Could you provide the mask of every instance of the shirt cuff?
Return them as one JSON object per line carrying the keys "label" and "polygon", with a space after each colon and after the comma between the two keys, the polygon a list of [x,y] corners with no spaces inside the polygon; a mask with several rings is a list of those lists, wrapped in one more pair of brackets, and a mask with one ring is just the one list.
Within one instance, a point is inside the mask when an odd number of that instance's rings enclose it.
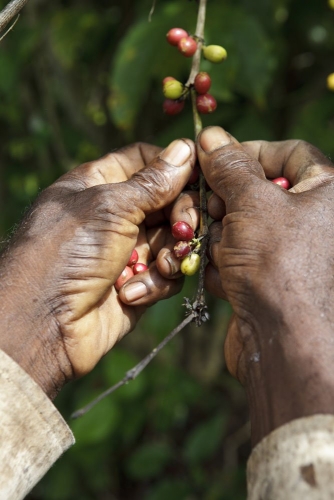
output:
{"label": "shirt cuff", "polygon": [[334,498],[334,415],[316,415],[295,420],[277,429],[263,439],[253,450],[247,465],[248,500],[264,500],[322,500]]}
{"label": "shirt cuff", "polygon": [[0,456],[0,498],[13,499],[18,500],[24,497],[35,485],[64,451],[74,444],[73,434],[60,414],[50,400],[43,391],[16,362],[0,349],[0,433],[1,437]]}

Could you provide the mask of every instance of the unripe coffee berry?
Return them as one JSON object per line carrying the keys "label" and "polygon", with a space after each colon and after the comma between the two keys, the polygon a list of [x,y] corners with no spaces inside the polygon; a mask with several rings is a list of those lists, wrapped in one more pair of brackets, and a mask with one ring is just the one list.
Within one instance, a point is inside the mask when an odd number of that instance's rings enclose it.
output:
{"label": "unripe coffee berry", "polygon": [[197,93],[200,94],[206,94],[209,90],[211,86],[211,79],[208,73],[206,72],[201,72],[196,75],[194,83],[194,87]]}
{"label": "unripe coffee berry", "polygon": [[219,63],[223,61],[227,58],[227,51],[222,47],[218,45],[211,45],[203,47],[203,54],[205,58],[209,61],[213,63]]}
{"label": "unripe coffee berry", "polygon": [[179,113],[183,110],[184,106],[184,100],[178,101],[180,100],[176,100],[166,99],[163,104],[163,108],[164,112],[168,115],[175,115]]}
{"label": "unripe coffee berry", "polygon": [[211,113],[215,111],[217,107],[217,102],[215,98],[210,94],[205,94],[203,95],[198,95],[196,99],[196,106],[199,113],[203,114],[207,114]]}
{"label": "unripe coffee berry", "polygon": [[193,239],[195,235],[193,230],[190,225],[186,222],[182,221],[178,221],[173,224],[172,229],[172,234],[175,239],[179,241],[189,241]]}
{"label": "unripe coffee berry", "polygon": [[178,44],[178,50],[186,57],[190,57],[194,55],[197,49],[197,43],[192,37],[188,36],[186,37],[181,39]]}
{"label": "unripe coffee berry", "polygon": [[134,272],[132,270],[129,266],[126,266],[116,281],[114,285],[117,291],[131,278],[134,276]]}
{"label": "unripe coffee berry", "polygon": [[127,264],[127,266],[131,266],[130,267],[137,263],[138,259],[138,253],[136,249],[134,249],[131,254],[131,255]]}
{"label": "unripe coffee berry", "polygon": [[180,269],[183,274],[190,276],[195,274],[198,270],[200,266],[200,257],[197,253],[192,253],[184,258],[181,263]]}
{"label": "unripe coffee berry", "polygon": [[171,81],[175,81],[176,79],[174,77],[168,76],[166,77],[162,80],[163,87],[167,82]]}
{"label": "unripe coffee berry", "polygon": [[278,185],[284,189],[288,189],[292,186],[291,185],[288,179],[283,177],[279,177],[272,180],[272,182]]}
{"label": "unripe coffee berry", "polygon": [[190,253],[191,249],[191,247],[188,241],[178,241],[174,247],[173,251],[174,251],[175,256],[179,259],[182,259]]}
{"label": "unripe coffee berry", "polygon": [[163,87],[163,92],[166,98],[174,100],[179,99],[183,93],[184,88],[182,83],[176,80],[172,80],[167,82],[166,82]]}
{"label": "unripe coffee berry", "polygon": [[181,28],[174,28],[170,30],[169,30],[166,36],[168,43],[173,46],[177,46],[179,42],[182,38],[188,37],[188,32]]}
{"label": "unripe coffee berry", "polygon": [[329,90],[334,91],[334,73],[332,73],[328,75],[327,80],[327,87]]}
{"label": "unripe coffee berry", "polygon": [[146,264],[137,262],[133,267],[133,272],[135,275],[143,272],[147,270],[148,268],[148,266]]}

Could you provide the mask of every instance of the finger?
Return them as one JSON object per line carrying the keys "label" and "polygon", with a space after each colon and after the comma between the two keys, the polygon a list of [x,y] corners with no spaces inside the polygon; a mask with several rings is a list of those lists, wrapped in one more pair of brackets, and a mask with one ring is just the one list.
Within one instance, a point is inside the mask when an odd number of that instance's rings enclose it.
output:
{"label": "finger", "polygon": [[227,335],[225,340],[224,349],[224,354],[226,362],[226,365],[231,375],[237,379],[243,384],[245,383],[245,379],[244,379],[241,360],[243,351],[243,345],[240,338],[238,327],[237,318],[235,314],[233,314],[230,320],[227,331]]}
{"label": "finger", "polygon": [[108,154],[97,160],[79,166],[61,177],[54,183],[72,191],[80,191],[87,188],[102,184],[116,183],[126,181],[130,179],[132,175],[144,168],[161,152],[162,148],[154,145],[139,142],[120,149]]}
{"label": "finger", "polygon": [[194,191],[188,191],[180,194],[173,207],[170,216],[170,221],[171,227],[175,222],[182,221],[187,222],[191,226],[193,230],[196,230],[199,224],[199,207],[200,203],[199,198],[199,193]]}
{"label": "finger", "polygon": [[[333,164],[321,151],[314,146],[304,141],[298,140],[290,140],[279,142],[254,141],[241,143],[243,147],[252,157],[260,162],[267,178],[271,179],[283,176],[287,178],[294,187],[301,182],[305,183],[301,188],[290,190],[293,192],[299,192],[312,189],[318,185],[324,177],[333,176],[334,174]],[[320,181],[309,180],[316,178]]]}
{"label": "finger", "polygon": [[212,223],[209,228],[208,256],[210,261],[218,270],[219,264],[219,244],[222,238],[223,225],[221,221],[217,221]]}
{"label": "finger", "polygon": [[224,300],[228,300],[222,286],[221,278],[217,269],[213,265],[209,263],[206,267],[205,276],[205,282],[204,282],[206,290],[213,295]]}
{"label": "finger", "polygon": [[171,233],[170,227],[165,226],[160,228],[150,229],[147,233],[147,239],[150,246],[153,257],[156,259],[156,265],[158,270],[163,277],[171,279],[179,278],[183,275],[180,271],[180,260],[176,258],[173,249],[175,245],[175,240]]}
{"label": "finger", "polygon": [[148,270],[135,276],[125,283],[119,292],[119,299],[125,304],[136,306],[147,306],[152,305],[158,301],[164,299],[166,299],[178,293],[182,288],[183,282],[183,278],[172,280],[164,278],[159,272],[155,263],[153,263]]}
{"label": "finger", "polygon": [[260,190],[264,186],[265,176],[263,169],[258,161],[249,155],[245,150],[233,137],[228,134],[220,127],[208,127],[200,133],[197,143],[197,151],[200,164],[206,179],[212,190],[224,200],[228,211],[239,208],[243,201],[259,196]]}
{"label": "finger", "polygon": [[222,220],[223,218],[226,214],[226,207],[224,202],[217,194],[213,193],[211,193],[213,194],[209,197],[207,205],[208,213],[211,218],[215,220]]}

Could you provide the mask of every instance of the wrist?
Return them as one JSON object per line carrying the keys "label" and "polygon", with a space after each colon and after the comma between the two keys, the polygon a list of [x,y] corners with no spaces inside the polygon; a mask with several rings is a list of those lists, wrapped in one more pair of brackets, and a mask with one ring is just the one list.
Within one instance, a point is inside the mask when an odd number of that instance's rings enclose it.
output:
{"label": "wrist", "polygon": [[2,312],[0,316],[0,348],[25,370],[28,375],[40,386],[50,399],[54,399],[62,387],[72,376],[72,370],[64,348],[58,326],[40,291],[45,289],[36,282],[37,271],[30,274],[27,265],[22,272],[22,267],[15,260],[15,273],[11,272],[9,277],[6,272],[7,265],[2,260],[2,281],[0,289],[0,302],[2,306]]}
{"label": "wrist", "polygon": [[317,414],[334,414],[334,376],[330,369],[334,361],[333,330],[331,326],[323,321],[315,321],[312,314],[303,320],[299,317],[297,323],[281,321],[255,336],[256,340],[249,343],[243,354],[243,362],[245,369],[244,382],[249,403],[252,426],[252,441],[254,445],[273,430],[294,419]]}

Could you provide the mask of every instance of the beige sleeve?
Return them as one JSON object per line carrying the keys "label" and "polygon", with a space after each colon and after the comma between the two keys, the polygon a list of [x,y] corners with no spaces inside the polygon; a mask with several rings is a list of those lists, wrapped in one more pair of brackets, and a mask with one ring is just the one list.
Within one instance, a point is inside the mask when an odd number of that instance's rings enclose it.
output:
{"label": "beige sleeve", "polygon": [[24,498],[64,451],[75,442],[71,431],[57,410],[39,386],[6,354],[0,350],[0,499],[17,500]]}
{"label": "beige sleeve", "polygon": [[248,500],[325,500],[334,499],[334,415],[316,415],[295,420],[275,430],[261,441],[253,450],[247,465]]}

